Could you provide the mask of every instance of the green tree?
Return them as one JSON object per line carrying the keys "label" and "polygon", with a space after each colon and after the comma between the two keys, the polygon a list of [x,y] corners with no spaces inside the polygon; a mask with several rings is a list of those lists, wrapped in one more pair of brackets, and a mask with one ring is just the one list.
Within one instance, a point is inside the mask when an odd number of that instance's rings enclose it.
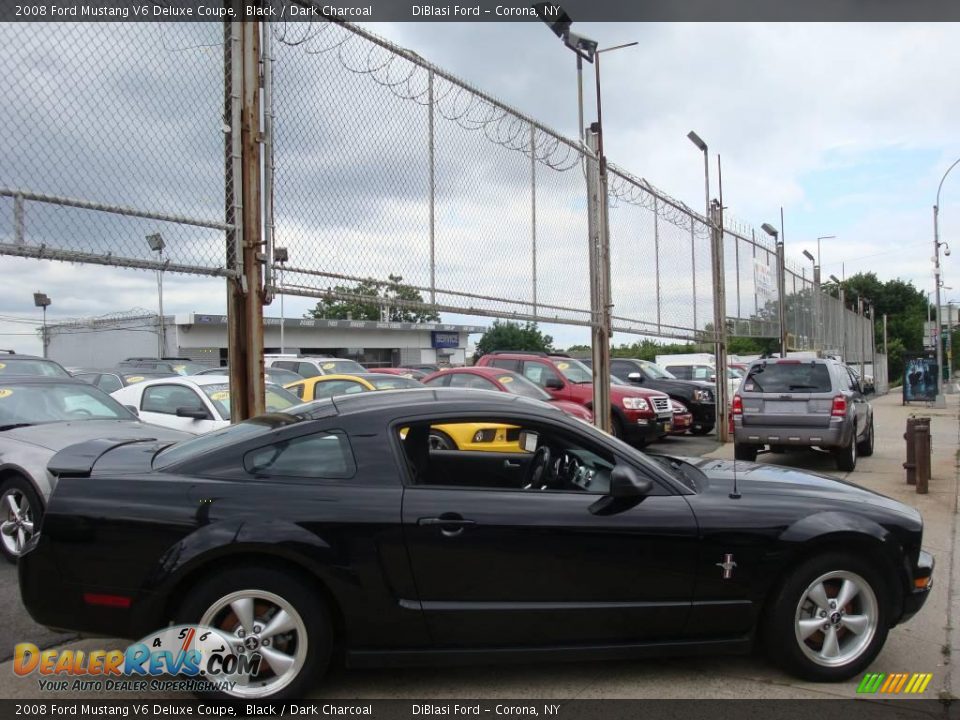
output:
{"label": "green tree", "polygon": [[503,321],[495,320],[476,344],[475,359],[497,350],[515,350],[549,352],[554,352],[552,336],[542,334],[535,323],[528,322],[522,325],[511,321]]}
{"label": "green tree", "polygon": [[[424,309],[414,309],[394,301],[424,303],[423,298],[419,290],[402,282],[402,276],[390,274],[386,283],[370,279],[361,281],[355,285],[337,285],[312,309],[306,312],[305,317],[332,319],[345,319],[402,322],[438,322],[440,318],[438,313]],[[348,300],[340,299],[344,295],[352,295],[357,297]]]}

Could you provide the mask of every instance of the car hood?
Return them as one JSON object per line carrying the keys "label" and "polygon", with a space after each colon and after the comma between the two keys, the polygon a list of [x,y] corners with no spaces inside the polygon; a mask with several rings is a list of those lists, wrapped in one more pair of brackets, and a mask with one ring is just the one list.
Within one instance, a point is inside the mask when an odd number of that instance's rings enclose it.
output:
{"label": "car hood", "polygon": [[768,496],[784,496],[821,499],[854,504],[866,504],[921,521],[921,516],[918,511],[898,501],[848,481],[799,469],[775,465],[706,458],[678,458],[692,464],[707,476],[709,482],[705,492],[721,494],[732,492],[735,467],[738,492],[745,498]]}
{"label": "car hood", "polygon": [[610,396],[612,400],[620,400],[626,397],[639,397],[648,398],[654,396],[665,396],[666,394],[659,390],[649,389],[637,386],[611,385],[610,392]]}
{"label": "car hood", "polygon": [[79,420],[39,424],[0,432],[0,440],[11,440],[30,444],[56,452],[70,445],[94,439],[105,438],[136,438],[178,441],[194,437],[192,434],[148,424],[138,420]]}
{"label": "car hood", "polygon": [[586,420],[592,420],[592,413],[584,406],[574,402],[560,399],[550,399],[549,404],[562,410],[566,413],[578,418]]}

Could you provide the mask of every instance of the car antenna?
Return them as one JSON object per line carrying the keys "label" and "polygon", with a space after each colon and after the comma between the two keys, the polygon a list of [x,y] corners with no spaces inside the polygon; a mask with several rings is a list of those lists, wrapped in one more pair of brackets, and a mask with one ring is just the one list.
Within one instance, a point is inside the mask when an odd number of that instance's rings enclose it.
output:
{"label": "car antenna", "polygon": [[737,460],[735,457],[733,465],[733,487],[731,492],[728,497],[731,499],[740,499],[741,495],[738,490],[738,485]]}

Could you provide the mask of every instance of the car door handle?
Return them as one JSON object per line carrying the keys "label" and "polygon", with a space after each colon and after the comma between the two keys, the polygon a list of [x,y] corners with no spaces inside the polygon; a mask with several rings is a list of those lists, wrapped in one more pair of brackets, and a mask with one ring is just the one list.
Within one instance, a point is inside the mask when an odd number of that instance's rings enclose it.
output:
{"label": "car door handle", "polygon": [[509,469],[518,469],[521,467],[521,463],[517,462],[513,462],[508,459],[504,461],[503,467]]}
{"label": "car door handle", "polygon": [[456,514],[451,513],[436,517],[419,518],[417,522],[418,526],[439,526],[442,534],[448,537],[453,537],[461,534],[465,528],[476,524],[474,520],[465,519]]}

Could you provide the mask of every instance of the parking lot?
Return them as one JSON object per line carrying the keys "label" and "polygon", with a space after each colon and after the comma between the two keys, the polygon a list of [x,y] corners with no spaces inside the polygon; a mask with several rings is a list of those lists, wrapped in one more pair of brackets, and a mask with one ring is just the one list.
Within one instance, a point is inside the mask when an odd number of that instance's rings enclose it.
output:
{"label": "parking lot", "polygon": [[[950,620],[960,609],[953,586],[953,559],[957,551],[958,452],[960,448],[959,395],[948,395],[947,410],[901,406],[899,393],[873,399],[876,416],[876,454],[861,459],[854,473],[836,473],[831,456],[811,452],[760,455],[759,462],[794,466],[847,479],[918,507],[925,518],[924,546],[935,555],[937,563],[933,592],[924,609],[909,623],[893,630],[871,671],[934,673],[924,697],[951,696],[960,685],[960,675],[949,662],[953,652],[960,652],[960,641],[950,628]],[[859,679],[831,685],[801,682],[781,672],[760,656],[556,664],[539,662],[532,664],[412,669],[335,670],[316,691],[317,698],[501,698],[508,697],[578,699],[619,698],[852,698]],[[120,641],[75,639],[51,633],[31,622],[20,603],[14,566],[1,567],[4,615],[0,627],[0,649],[4,657],[0,673],[0,693],[11,699],[37,696],[36,679],[18,679],[12,672],[10,659],[14,643],[29,641],[42,647],[68,643],[64,646],[85,649],[123,646]],[[933,460],[929,495],[918,495],[904,481],[902,435],[906,418],[912,414],[932,416]],[[685,455],[705,454],[714,457],[732,458],[732,445],[718,447],[712,436],[706,438],[676,437],[654,448]]]}

